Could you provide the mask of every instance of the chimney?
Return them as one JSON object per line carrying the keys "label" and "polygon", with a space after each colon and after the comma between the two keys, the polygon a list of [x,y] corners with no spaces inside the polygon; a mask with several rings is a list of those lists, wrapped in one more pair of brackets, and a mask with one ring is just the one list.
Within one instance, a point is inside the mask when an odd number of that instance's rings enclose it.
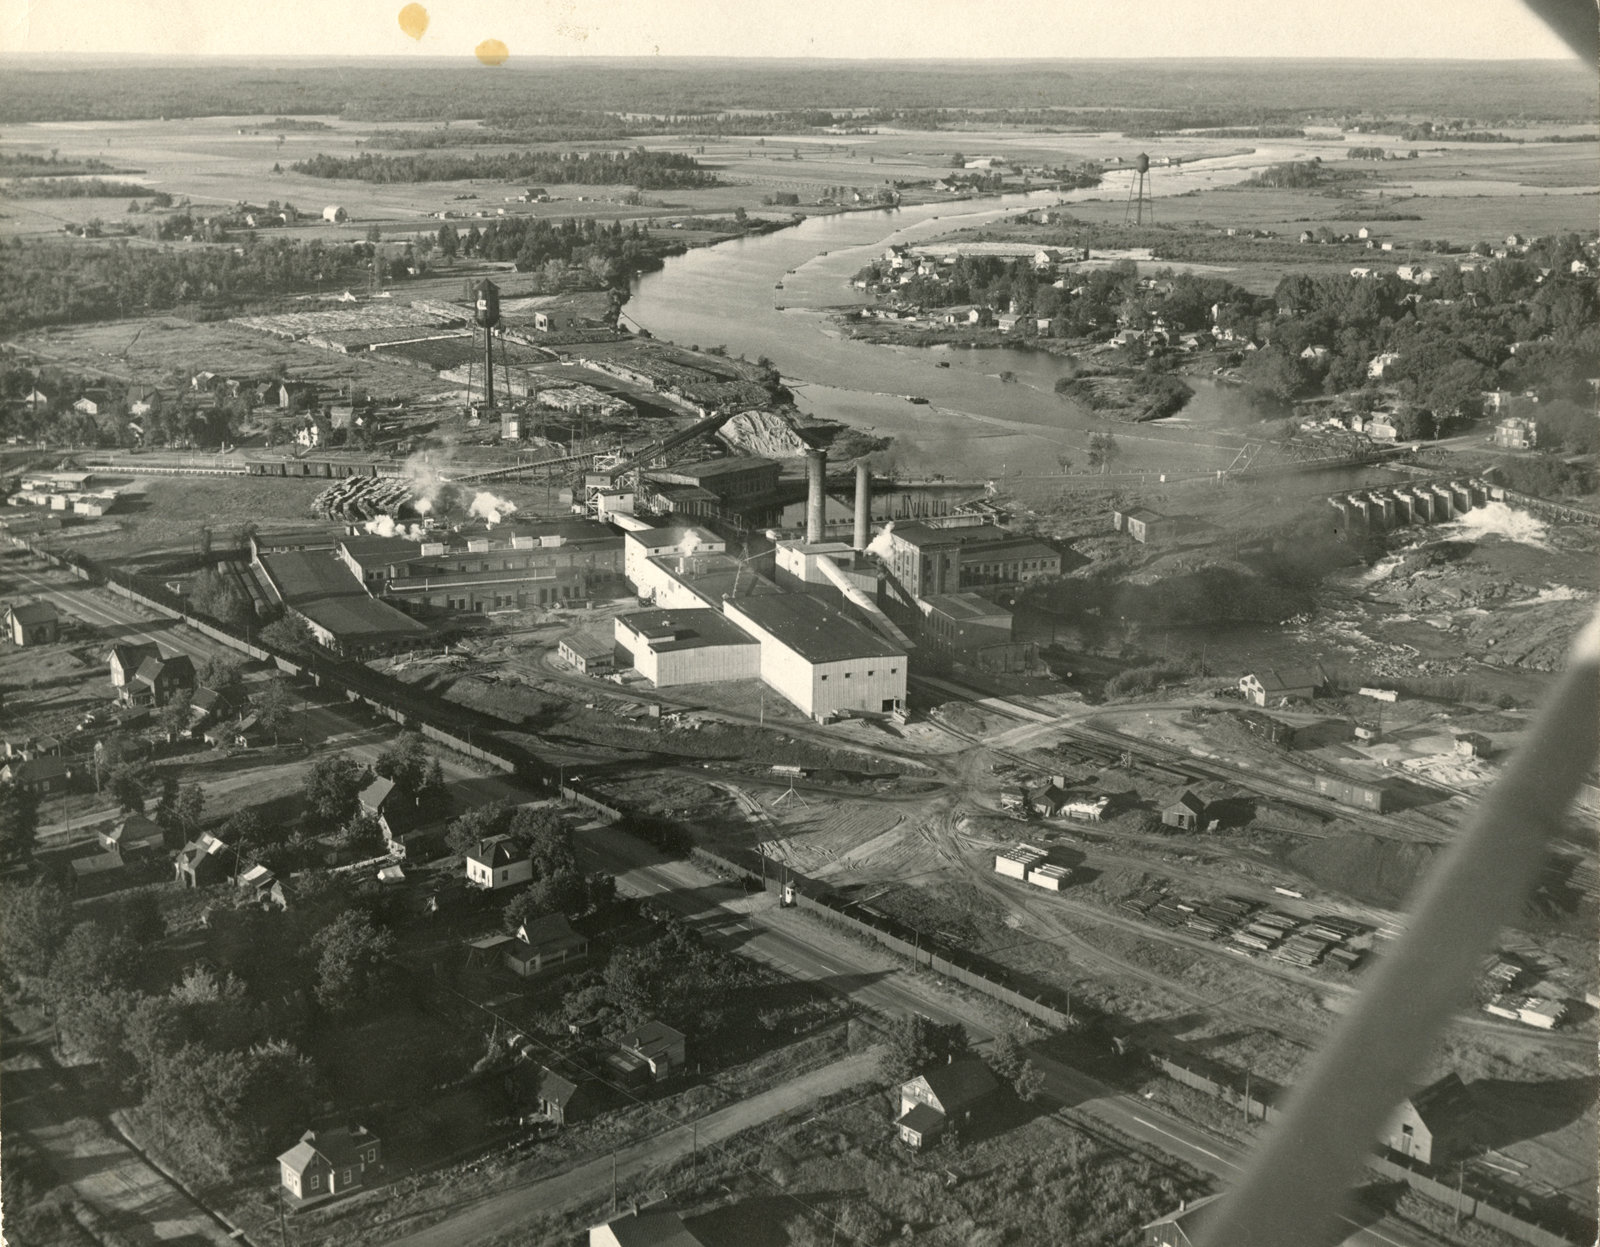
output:
{"label": "chimney", "polygon": [[808,544],[819,544],[824,538],[826,450],[812,449],[807,451],[808,483],[808,492],[806,538]]}
{"label": "chimney", "polygon": [[871,492],[870,471],[868,463],[864,460],[857,463],[854,502],[854,520],[852,544],[854,550],[859,553],[865,551],[870,539],[870,506]]}

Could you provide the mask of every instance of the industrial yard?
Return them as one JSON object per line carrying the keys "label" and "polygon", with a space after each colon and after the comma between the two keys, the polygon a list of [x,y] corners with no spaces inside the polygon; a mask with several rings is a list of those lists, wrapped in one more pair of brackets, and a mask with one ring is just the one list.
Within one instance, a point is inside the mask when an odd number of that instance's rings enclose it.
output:
{"label": "industrial yard", "polygon": [[[560,1240],[656,1218],[688,1244],[1041,1240],[1042,1229],[1156,1247],[1233,1174],[1412,923],[1417,895],[1527,743],[1600,596],[1593,124],[1557,87],[1503,124],[1402,103],[1410,88],[1372,69],[1390,113],[1304,107],[1275,125],[1181,102],[1015,111],[952,101],[817,114],[742,107],[685,116],[552,113],[538,125],[639,129],[622,140],[557,138],[504,117],[303,115],[31,119],[6,126],[0,233],[18,259],[0,355],[0,899],[6,920],[7,1092],[28,1106],[7,1129],[7,1182],[42,1247],[157,1218],[135,1188],[182,1203],[195,1240],[401,1245]],[[1373,1146],[1351,1243],[1561,1245],[1594,1239],[1600,774],[1590,768],[1546,846],[1531,894],[1477,965],[1468,1002],[1414,1064],[1421,1080]],[[998,1165],[1045,1211],[1025,1225],[982,1172]],[[1458,113],[1500,86],[1436,70]],[[95,1147],[112,1155],[123,1193],[72,1175]],[[91,175],[139,184],[100,204],[64,184]],[[1039,1194],[1096,1182],[1094,1199]],[[27,1188],[9,1172],[26,1137]]]}

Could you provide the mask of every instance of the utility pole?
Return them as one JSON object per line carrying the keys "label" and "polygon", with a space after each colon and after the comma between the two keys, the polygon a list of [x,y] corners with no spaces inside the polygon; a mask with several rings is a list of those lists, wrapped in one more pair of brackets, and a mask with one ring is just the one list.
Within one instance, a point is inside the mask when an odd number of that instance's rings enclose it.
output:
{"label": "utility pole", "polygon": [[613,1151],[611,1159],[612,1160],[611,1175],[611,1212],[614,1218],[617,1211],[617,1167],[616,1152]]}
{"label": "utility pole", "polygon": [[1250,1102],[1250,1071],[1247,1067],[1245,1079],[1245,1088],[1242,1103],[1245,1124],[1248,1125],[1250,1118],[1249,1108]]}
{"label": "utility pole", "polygon": [[1458,1162],[1458,1198],[1456,1202],[1454,1217],[1454,1226],[1459,1227],[1461,1219],[1464,1194],[1464,1160]]}

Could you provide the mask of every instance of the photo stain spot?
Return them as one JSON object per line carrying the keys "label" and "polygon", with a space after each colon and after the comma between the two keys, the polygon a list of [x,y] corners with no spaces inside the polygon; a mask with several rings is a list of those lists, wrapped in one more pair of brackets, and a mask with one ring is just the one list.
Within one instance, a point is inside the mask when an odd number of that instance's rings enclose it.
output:
{"label": "photo stain spot", "polygon": [[400,10],[397,23],[405,34],[415,40],[420,40],[429,25],[429,16],[425,7],[418,3],[409,3]]}
{"label": "photo stain spot", "polygon": [[475,49],[475,54],[480,61],[487,65],[497,66],[503,63],[509,56],[509,51],[505,43],[497,39],[489,39],[480,43]]}

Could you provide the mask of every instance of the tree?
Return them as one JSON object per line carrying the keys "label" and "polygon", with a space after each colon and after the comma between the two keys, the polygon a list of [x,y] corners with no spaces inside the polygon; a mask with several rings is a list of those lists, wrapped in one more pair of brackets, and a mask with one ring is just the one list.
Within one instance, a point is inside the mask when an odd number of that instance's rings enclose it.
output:
{"label": "tree", "polygon": [[993,1043],[989,1057],[989,1063],[1001,1076],[1010,1079],[1016,1078],[1027,1059],[1026,1051],[1021,1042],[1014,1033],[1007,1031],[998,1035]]}
{"label": "tree", "polygon": [[303,654],[310,653],[314,644],[314,637],[308,625],[296,616],[286,614],[263,627],[259,634],[261,642],[270,649],[290,654]]}
{"label": "tree", "polygon": [[448,794],[442,765],[437,757],[430,760],[415,798],[419,807],[431,815],[443,812],[448,806]]}
{"label": "tree", "polygon": [[178,739],[187,728],[193,714],[192,708],[182,696],[171,699],[161,710],[158,719],[161,730],[169,741]]}
{"label": "tree", "polygon": [[1032,1102],[1043,1092],[1045,1085],[1045,1075],[1029,1060],[1025,1060],[1013,1081],[1013,1087],[1018,1098],[1025,1102]]}
{"label": "tree", "polygon": [[264,729],[272,732],[275,746],[278,742],[281,729],[286,725],[291,712],[290,701],[290,691],[287,683],[282,677],[274,677],[261,685],[254,699],[254,711],[259,725]]}
{"label": "tree", "polygon": [[587,877],[574,868],[563,868],[533,882],[514,896],[503,911],[504,928],[509,932],[515,932],[523,923],[556,913],[572,917],[582,915],[590,906],[590,894]]}
{"label": "tree", "polygon": [[8,973],[14,977],[44,977],[73,927],[74,917],[71,899],[52,883],[41,878],[28,886],[0,885],[0,956]]}
{"label": "tree", "polygon": [[145,889],[125,895],[114,910],[114,920],[117,930],[138,946],[142,947],[159,941],[166,934],[166,922],[155,894]]}
{"label": "tree", "polygon": [[305,779],[303,789],[306,806],[305,820],[314,827],[332,828],[343,826],[356,811],[358,794],[365,783],[365,770],[352,758],[342,753],[319,758]]}
{"label": "tree", "polygon": [[535,878],[542,878],[563,870],[576,870],[577,861],[570,829],[564,820],[553,810],[547,807],[523,807],[517,811],[510,824],[509,833],[527,848],[532,859]]}
{"label": "tree", "polygon": [[111,771],[108,784],[109,792],[122,811],[135,814],[142,814],[145,806],[145,785],[143,769],[135,764],[120,764]]}
{"label": "tree", "polygon": [[358,859],[374,856],[384,851],[385,841],[377,818],[364,810],[358,810],[340,831],[340,841]]}
{"label": "tree", "polygon": [[390,957],[394,941],[389,933],[377,929],[364,912],[352,910],[342,913],[313,936],[312,945],[317,957],[316,997],[319,1003],[332,1012],[347,1012],[380,997],[390,976]]}
{"label": "tree", "polygon": [[12,863],[31,863],[37,838],[38,826],[38,797],[33,791],[8,783],[0,788],[0,860]]}
{"label": "tree", "polygon": [[219,839],[245,856],[250,856],[256,851],[270,844],[280,843],[288,836],[288,828],[281,823],[270,824],[254,809],[244,809],[233,814],[225,821],[217,834]]}
{"label": "tree", "polygon": [[516,812],[514,808],[504,803],[496,803],[471,810],[452,821],[447,831],[446,842],[453,852],[463,854],[475,849],[480,841],[487,838],[508,833]]}
{"label": "tree", "polygon": [[243,683],[244,663],[229,659],[225,655],[218,654],[203,660],[196,675],[201,685],[220,691],[238,689]]}
{"label": "tree", "polygon": [[394,782],[398,796],[414,802],[426,779],[430,755],[420,734],[412,732],[402,734],[393,744],[380,753],[373,765],[376,774]]}
{"label": "tree", "polygon": [[884,1076],[897,1084],[916,1076],[928,1068],[967,1055],[969,1049],[965,1031],[960,1023],[940,1024],[920,1014],[911,1014],[899,1018],[890,1025],[882,1061]]}
{"label": "tree", "polygon": [[183,789],[177,803],[176,812],[178,823],[186,837],[196,835],[199,831],[204,811],[205,801],[204,793],[199,784],[193,783]]}
{"label": "tree", "polygon": [[1088,442],[1087,461],[1090,467],[1103,472],[1107,470],[1110,464],[1121,452],[1120,447],[1112,434],[1097,434],[1091,434]]}

